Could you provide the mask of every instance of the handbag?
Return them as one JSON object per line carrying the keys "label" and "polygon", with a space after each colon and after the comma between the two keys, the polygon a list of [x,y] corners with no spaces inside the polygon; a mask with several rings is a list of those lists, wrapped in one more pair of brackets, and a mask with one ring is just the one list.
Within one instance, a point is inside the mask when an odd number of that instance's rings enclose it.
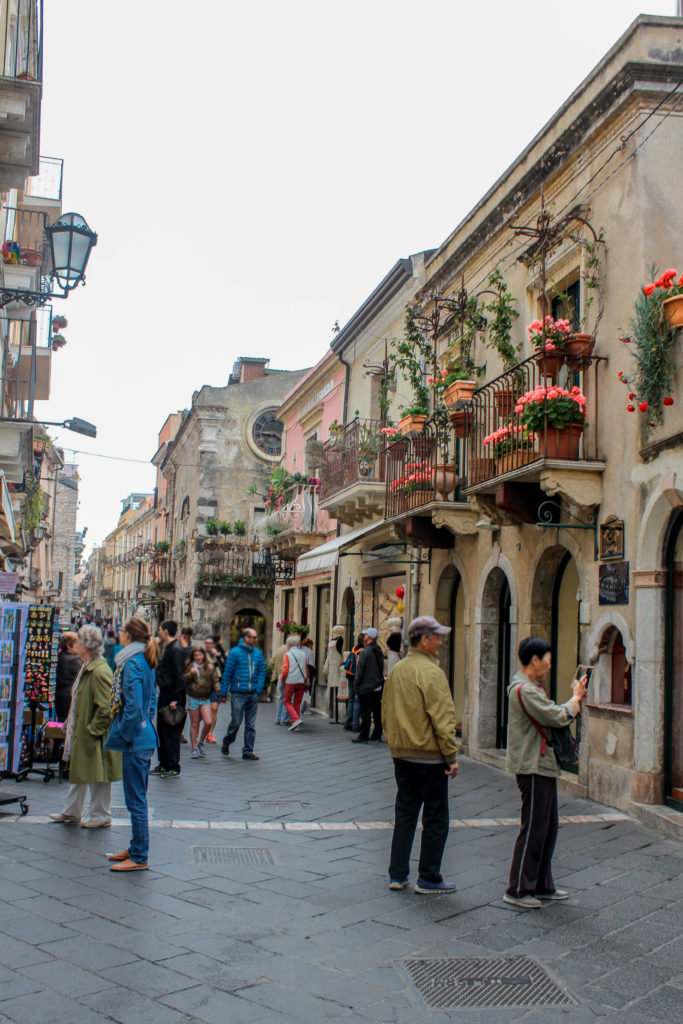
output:
{"label": "handbag", "polygon": [[187,712],[185,708],[179,705],[172,709],[169,704],[159,709],[159,712],[167,725],[172,726],[178,726],[184,724],[185,720],[187,716]]}
{"label": "handbag", "polygon": [[541,750],[541,755],[545,754],[548,742],[553,749],[557,763],[560,768],[575,764],[578,759],[578,746],[572,734],[570,725],[559,727],[553,727],[549,729],[549,737],[528,712],[524,706],[521,695],[522,684],[518,687],[517,692],[520,704],[524,712],[542,737]]}

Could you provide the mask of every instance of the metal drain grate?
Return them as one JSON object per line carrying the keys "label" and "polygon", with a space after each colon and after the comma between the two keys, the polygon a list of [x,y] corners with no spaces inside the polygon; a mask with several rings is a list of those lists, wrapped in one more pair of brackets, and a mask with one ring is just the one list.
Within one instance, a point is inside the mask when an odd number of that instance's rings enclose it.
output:
{"label": "metal drain grate", "polygon": [[493,959],[468,958],[450,959],[410,959],[403,962],[411,980],[427,1005],[442,1007],[493,1007],[502,1006],[571,1005],[575,1001],[559,988],[537,962],[527,957],[518,956]]}
{"label": "metal drain grate", "polygon": [[275,864],[269,849],[259,848],[233,847],[194,847],[194,862],[199,863],[224,863],[254,866],[269,866]]}
{"label": "metal drain grate", "polygon": [[300,801],[294,800],[283,800],[279,801],[273,800],[249,800],[250,809],[256,811],[276,813],[285,813],[302,809],[305,806]]}

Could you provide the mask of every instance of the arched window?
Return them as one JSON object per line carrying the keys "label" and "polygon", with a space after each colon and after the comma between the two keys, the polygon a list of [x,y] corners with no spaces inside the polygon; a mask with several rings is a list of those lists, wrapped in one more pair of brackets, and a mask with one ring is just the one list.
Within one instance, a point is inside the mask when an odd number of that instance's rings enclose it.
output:
{"label": "arched window", "polygon": [[[600,690],[603,695],[608,697],[608,703],[630,706],[632,702],[632,674],[631,665],[627,659],[624,641],[621,633],[616,626],[610,626],[603,632],[598,649],[598,663],[597,668],[600,680]],[[599,689],[594,683],[590,685],[589,694],[594,697]]]}

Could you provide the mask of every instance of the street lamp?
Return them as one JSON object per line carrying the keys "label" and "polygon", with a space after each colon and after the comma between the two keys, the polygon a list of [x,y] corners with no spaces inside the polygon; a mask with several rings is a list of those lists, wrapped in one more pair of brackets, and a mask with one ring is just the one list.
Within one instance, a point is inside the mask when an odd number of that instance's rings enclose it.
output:
{"label": "street lamp", "polygon": [[82,216],[76,213],[69,213],[61,216],[55,223],[44,228],[49,241],[52,266],[52,275],[63,290],[63,298],[85,278],[85,271],[91,250],[97,243],[97,234],[91,230]]}
{"label": "street lamp", "polygon": [[11,417],[0,417],[0,422],[8,422],[24,424],[35,426],[39,425],[60,427],[80,433],[93,438],[97,436],[97,429],[95,425],[76,417],[60,422],[29,419],[18,419]]}

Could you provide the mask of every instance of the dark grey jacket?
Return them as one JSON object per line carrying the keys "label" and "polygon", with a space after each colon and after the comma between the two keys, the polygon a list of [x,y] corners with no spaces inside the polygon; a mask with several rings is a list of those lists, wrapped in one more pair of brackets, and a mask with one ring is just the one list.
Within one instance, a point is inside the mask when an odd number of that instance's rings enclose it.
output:
{"label": "dark grey jacket", "polygon": [[369,693],[381,687],[384,682],[384,655],[378,644],[374,641],[358,653],[355,681],[355,693],[359,696]]}

